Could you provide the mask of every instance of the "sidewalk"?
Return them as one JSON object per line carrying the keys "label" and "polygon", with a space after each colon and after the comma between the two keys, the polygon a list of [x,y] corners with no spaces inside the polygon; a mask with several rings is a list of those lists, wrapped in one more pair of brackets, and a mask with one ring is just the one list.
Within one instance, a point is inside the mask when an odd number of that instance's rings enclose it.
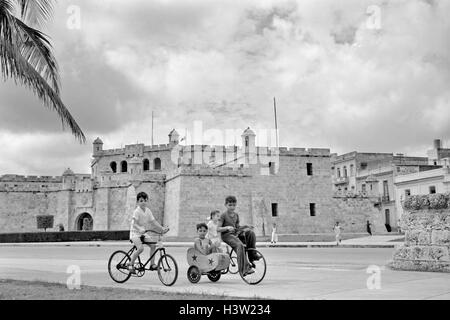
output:
{"label": "sidewalk", "polygon": [[[336,246],[336,241],[330,242],[279,242],[275,244],[271,244],[270,242],[257,242],[256,247],[273,247],[296,248],[329,248],[333,247],[340,248],[394,248],[403,244],[403,242],[390,242],[395,240],[402,239],[404,235],[377,235],[369,237],[365,237],[343,240],[339,246]],[[67,247],[86,247],[121,246],[130,246],[130,241],[92,241],[90,242],[56,242],[48,243],[44,242],[36,243],[0,243],[0,247],[12,247],[16,246],[23,247],[31,247],[35,246],[40,247],[50,246]],[[188,247],[192,246],[193,242],[163,242],[165,247]]]}

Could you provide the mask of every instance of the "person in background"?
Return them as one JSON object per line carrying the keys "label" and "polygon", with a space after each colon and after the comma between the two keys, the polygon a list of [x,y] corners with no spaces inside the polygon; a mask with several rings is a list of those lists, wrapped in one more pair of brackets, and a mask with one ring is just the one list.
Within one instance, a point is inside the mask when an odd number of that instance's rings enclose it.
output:
{"label": "person in background", "polygon": [[367,220],[366,227],[367,232],[371,235],[369,236],[372,236],[372,232],[371,227],[372,225],[369,220]]}
{"label": "person in background", "polygon": [[272,244],[276,244],[278,242],[277,227],[276,223],[273,223],[272,229],[271,242]]}

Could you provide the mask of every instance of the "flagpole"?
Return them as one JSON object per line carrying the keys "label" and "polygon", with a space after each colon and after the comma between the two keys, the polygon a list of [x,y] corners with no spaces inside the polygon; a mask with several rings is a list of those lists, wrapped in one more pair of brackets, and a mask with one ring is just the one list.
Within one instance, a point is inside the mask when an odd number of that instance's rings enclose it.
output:
{"label": "flagpole", "polygon": [[152,109],[152,128],[151,143],[153,147],[154,144],[154,112]]}
{"label": "flagpole", "polygon": [[277,110],[276,103],[276,99],[274,96],[274,110],[275,122],[276,138],[276,146],[278,149],[279,145],[278,128],[277,117]]}

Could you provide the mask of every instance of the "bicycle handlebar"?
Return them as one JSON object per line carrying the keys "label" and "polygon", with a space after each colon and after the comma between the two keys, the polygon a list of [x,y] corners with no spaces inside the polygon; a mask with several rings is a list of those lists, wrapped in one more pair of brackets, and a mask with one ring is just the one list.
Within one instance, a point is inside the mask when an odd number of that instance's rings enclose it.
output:
{"label": "bicycle handlebar", "polygon": [[166,232],[162,232],[162,233],[152,230],[145,230],[145,233],[150,232],[157,234],[162,236],[163,235],[169,231],[170,229],[168,228]]}

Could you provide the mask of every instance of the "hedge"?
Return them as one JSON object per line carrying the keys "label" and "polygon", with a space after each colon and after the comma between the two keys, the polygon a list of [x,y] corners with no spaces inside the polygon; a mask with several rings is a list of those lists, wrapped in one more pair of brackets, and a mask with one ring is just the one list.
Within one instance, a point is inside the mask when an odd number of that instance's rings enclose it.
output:
{"label": "hedge", "polygon": [[58,232],[47,232],[25,233],[12,233],[0,234],[0,243],[13,243],[36,242],[64,242],[87,241],[123,240],[128,240],[130,232],[129,230],[123,230],[119,231],[80,231]]}
{"label": "hedge", "polygon": [[403,208],[407,210],[439,209],[443,209],[450,208],[450,193],[446,193],[444,194],[438,194],[418,195],[408,196],[403,203]]}

